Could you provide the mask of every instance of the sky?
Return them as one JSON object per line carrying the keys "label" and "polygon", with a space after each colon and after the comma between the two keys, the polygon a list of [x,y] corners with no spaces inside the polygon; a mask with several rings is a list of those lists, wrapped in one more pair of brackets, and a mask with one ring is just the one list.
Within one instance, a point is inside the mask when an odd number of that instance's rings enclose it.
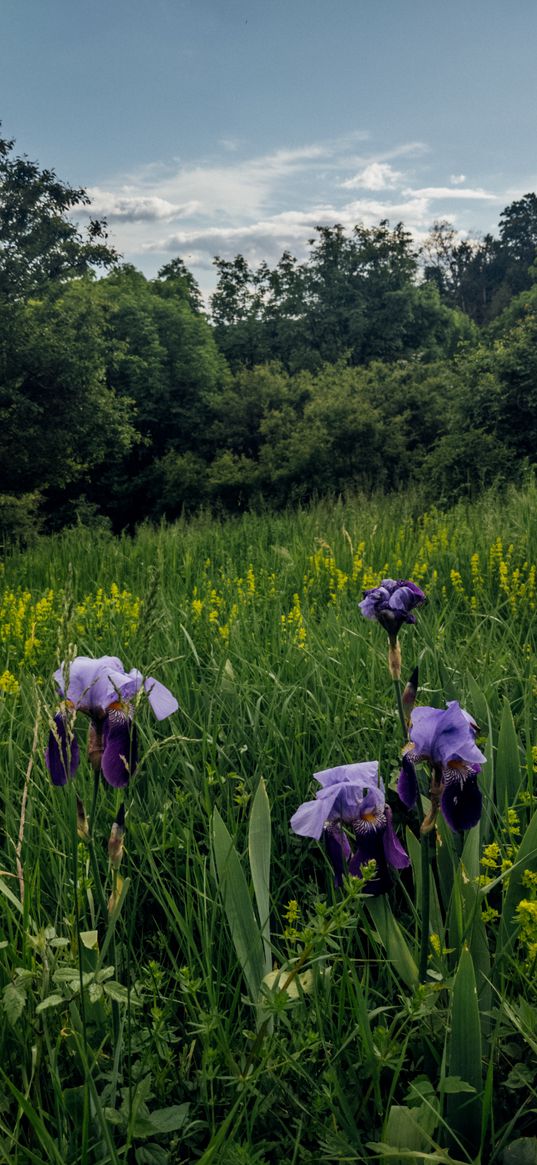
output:
{"label": "sky", "polygon": [[448,219],[463,238],[498,230],[499,213],[512,201],[537,188],[537,68],[537,4],[531,0],[361,0],[1,0],[0,113],[3,136],[16,138],[16,149],[92,196],[91,215],[108,219],[110,237],[125,259],[152,277],[170,258],[181,256],[207,296],[215,285],[214,255],[232,259],[239,251],[255,266],[263,260],[275,265],[285,248],[304,258],[317,225],[401,222],[422,242],[434,221]]}

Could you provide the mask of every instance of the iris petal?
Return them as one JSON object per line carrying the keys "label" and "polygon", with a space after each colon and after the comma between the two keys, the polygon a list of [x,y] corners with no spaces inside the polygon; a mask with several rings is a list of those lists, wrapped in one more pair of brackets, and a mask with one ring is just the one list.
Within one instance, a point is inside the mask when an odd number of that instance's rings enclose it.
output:
{"label": "iris petal", "polygon": [[408,756],[404,754],[402,760],[402,767],[399,776],[397,786],[397,792],[400,799],[406,808],[410,809],[414,807],[416,803],[418,794],[418,784],[416,771],[414,765]]}
{"label": "iris petal", "polygon": [[334,879],[336,888],[341,886],[345,871],[352,853],[349,841],[343,829],[336,824],[332,824],[324,829],[323,834],[327,853],[334,871]]}
{"label": "iris petal", "polygon": [[59,787],[67,784],[68,778],[74,776],[79,763],[79,749],[77,740],[74,735],[69,737],[67,729],[67,721],[65,715],[59,712],[54,717],[55,728],[50,731],[45,757],[46,765],[49,770],[53,784]]}
{"label": "iris petal", "polygon": [[467,830],[477,825],[481,817],[482,805],[482,795],[477,782],[477,778],[475,773],[468,771],[466,775],[447,778],[441,800],[441,809],[448,826],[454,831]]}
{"label": "iris petal", "polygon": [[387,863],[394,868],[401,869],[408,867],[410,864],[410,858],[399,841],[393,827],[392,811],[388,805],[385,809],[386,823],[386,827],[383,833],[382,838],[384,853]]}
{"label": "iris petal", "polygon": [[136,728],[129,716],[120,710],[112,710],[105,719],[103,727],[103,751],[101,765],[103,775],[108,783],[114,787],[123,787],[128,784],[129,779],[134,773],[137,762],[137,737]]}
{"label": "iris petal", "polygon": [[177,700],[168,689],[161,683],[152,677],[148,677],[144,682],[144,688],[148,695],[149,702],[155,715],[158,720],[162,720],[177,711],[179,706]]}

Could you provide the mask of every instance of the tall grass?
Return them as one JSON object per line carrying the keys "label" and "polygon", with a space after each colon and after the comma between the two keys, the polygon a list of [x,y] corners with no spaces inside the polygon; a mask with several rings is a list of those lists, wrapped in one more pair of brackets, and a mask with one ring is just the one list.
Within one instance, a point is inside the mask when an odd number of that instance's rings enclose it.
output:
{"label": "tall grass", "polygon": [[[536,1097],[537,828],[534,822],[537,571],[537,488],[530,483],[524,490],[488,495],[475,504],[422,515],[413,497],[350,500],[286,514],[183,522],[118,538],[80,527],[5,558],[0,583],[0,634],[6,653],[0,668],[1,805],[3,836],[0,858],[1,982],[5,1010],[1,1030],[0,1159],[12,1163],[198,1162],[231,1165],[417,1159],[500,1162],[508,1145],[533,1134]],[[420,985],[413,976],[421,934],[417,819],[403,810],[393,790],[401,755],[383,631],[362,619],[357,606],[362,591],[385,576],[414,578],[429,595],[416,627],[402,631],[403,675],[419,663],[421,704],[458,699],[477,719],[488,763],[480,778],[486,804],[481,824],[464,839],[440,828],[427,980]],[[74,787],[52,788],[44,763],[44,747],[56,699],[51,673],[68,654],[113,655],[168,684],[182,705],[173,720],[157,724],[143,705],[136,714],[142,742],[140,766],[128,789],[123,894],[110,920],[100,905],[112,890],[106,845],[120,795],[102,784],[91,823],[98,873],[76,832]],[[378,758],[402,839],[407,831],[413,870],[396,880],[388,898],[368,900],[358,879],[337,895],[323,850],[289,832],[289,817],[312,792],[314,770]],[[248,844],[252,807],[263,778],[271,814],[270,914],[271,960],[282,973],[255,992],[235,919],[250,898],[252,947],[267,921],[258,912],[259,877]],[[93,778],[82,764],[75,786],[89,813]]]}

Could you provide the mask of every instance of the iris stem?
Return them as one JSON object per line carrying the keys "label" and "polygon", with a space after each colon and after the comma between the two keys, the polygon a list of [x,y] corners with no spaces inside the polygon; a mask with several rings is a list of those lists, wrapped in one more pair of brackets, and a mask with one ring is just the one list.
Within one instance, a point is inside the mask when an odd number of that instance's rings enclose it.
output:
{"label": "iris stem", "polygon": [[431,834],[422,834],[420,839],[421,861],[421,932],[419,966],[419,983],[425,983],[427,976],[427,966],[429,951],[429,928],[430,906],[430,850]]}
{"label": "iris stem", "polygon": [[400,678],[395,678],[393,680],[396,698],[396,703],[403,735],[404,743],[408,743],[408,728],[403,705],[401,682]]}
{"label": "iris stem", "polygon": [[[434,839],[434,835],[422,834],[420,838],[421,866],[421,930],[419,968],[419,979],[422,983],[426,981],[429,950],[430,887],[431,870],[430,869],[431,843]],[[403,735],[404,743],[407,744],[409,739],[408,726],[403,706],[401,680],[395,677],[393,681],[395,692],[397,709]],[[419,813],[422,818],[423,814],[420,792],[418,788],[417,798]]]}

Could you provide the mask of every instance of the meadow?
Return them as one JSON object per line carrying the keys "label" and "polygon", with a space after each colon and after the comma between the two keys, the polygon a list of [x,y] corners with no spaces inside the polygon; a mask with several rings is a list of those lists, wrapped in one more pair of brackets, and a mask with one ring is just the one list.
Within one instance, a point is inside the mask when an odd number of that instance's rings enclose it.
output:
{"label": "meadow", "polygon": [[[82,526],[5,553],[0,571],[0,823],[0,1080],[0,1161],[10,1165],[104,1165],[126,1161],[144,1165],[310,1165],[369,1161],[520,1164],[537,1161],[537,821],[534,782],[537,769],[537,486],[530,480],[523,489],[492,493],[449,510],[421,512],[418,496],[354,498],[287,513],[221,520],[201,517],[120,537]],[[385,577],[411,579],[428,595],[412,626],[402,627],[403,681],[419,666],[418,704],[439,707],[457,699],[479,725],[477,742],[488,758],[479,777],[484,804],[479,825],[454,834],[440,816],[432,836],[428,921],[424,921],[424,870],[417,812],[405,809],[396,793],[402,741],[383,628],[360,614],[361,593]],[[165,683],[179,700],[179,711],[159,724],[143,697],[135,703],[141,753],[126,791],[96,781],[84,757],[74,780],[55,788],[45,765],[45,746],[57,700],[52,676],[60,661],[81,656],[112,655]],[[324,846],[291,832],[289,818],[315,791],[314,772],[342,764],[377,759],[399,836],[413,864],[393,875],[389,893],[368,894],[372,869],[336,888]],[[120,872],[110,868],[107,842],[122,800],[127,814]],[[81,746],[88,722],[77,717]]]}

